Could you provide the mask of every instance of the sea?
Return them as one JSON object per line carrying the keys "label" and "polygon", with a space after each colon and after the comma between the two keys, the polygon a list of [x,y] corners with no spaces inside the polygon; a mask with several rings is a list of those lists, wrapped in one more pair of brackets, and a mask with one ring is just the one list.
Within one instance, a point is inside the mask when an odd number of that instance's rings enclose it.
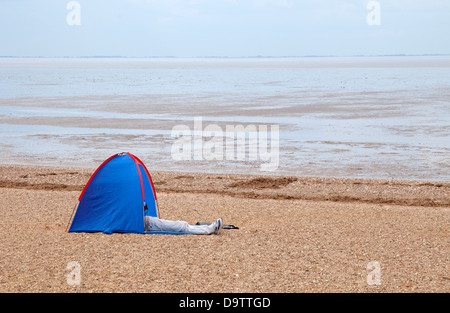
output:
{"label": "sea", "polygon": [[17,164],[47,166],[95,168],[111,155],[127,151],[139,157],[150,171],[162,171],[278,175],[444,181],[450,181],[450,56],[356,56],[352,57],[150,58],[91,57],[87,58],[0,58],[0,146],[3,164]]}

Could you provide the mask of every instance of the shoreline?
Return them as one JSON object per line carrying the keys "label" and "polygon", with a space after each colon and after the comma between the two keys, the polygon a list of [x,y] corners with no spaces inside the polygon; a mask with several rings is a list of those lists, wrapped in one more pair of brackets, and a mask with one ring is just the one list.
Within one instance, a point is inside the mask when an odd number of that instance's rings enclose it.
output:
{"label": "shoreline", "polygon": [[[350,203],[354,202],[378,204],[392,204],[413,206],[450,207],[450,182],[446,181],[411,180],[367,178],[309,177],[283,175],[207,173],[203,172],[155,171],[149,170],[157,192],[176,193],[217,194],[240,198],[257,199],[325,201]],[[96,168],[80,167],[63,168],[55,166],[33,166],[0,164],[0,188],[66,191],[81,191]]]}

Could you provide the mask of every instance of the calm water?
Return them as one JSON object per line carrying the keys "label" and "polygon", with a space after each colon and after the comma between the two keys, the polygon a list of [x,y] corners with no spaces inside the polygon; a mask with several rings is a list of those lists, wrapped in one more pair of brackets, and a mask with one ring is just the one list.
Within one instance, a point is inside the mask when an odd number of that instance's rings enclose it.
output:
{"label": "calm water", "polygon": [[[177,59],[97,59],[0,59],[0,144],[3,154],[3,163],[9,163],[95,167],[112,154],[128,150],[140,157],[151,170],[165,170],[286,175],[441,180],[450,180],[450,57],[362,57],[357,58]],[[178,127],[190,130],[192,149],[187,160],[177,160],[173,149],[180,141],[171,132]],[[226,143],[229,137],[240,134],[226,132],[227,127],[235,127],[241,124],[247,137],[243,146],[235,139],[236,148],[244,149],[244,159],[227,155]],[[267,147],[258,141],[252,143],[248,129],[260,130],[267,126]],[[223,149],[222,156],[206,157],[205,150],[214,142]],[[260,165],[277,159],[277,165],[272,172],[263,172]],[[277,144],[280,149],[268,159],[260,151],[276,152]],[[212,126],[217,132],[213,135],[205,132]],[[194,124],[194,118],[200,119],[202,124]],[[276,126],[279,133],[269,132]],[[258,151],[254,159],[250,151]]]}

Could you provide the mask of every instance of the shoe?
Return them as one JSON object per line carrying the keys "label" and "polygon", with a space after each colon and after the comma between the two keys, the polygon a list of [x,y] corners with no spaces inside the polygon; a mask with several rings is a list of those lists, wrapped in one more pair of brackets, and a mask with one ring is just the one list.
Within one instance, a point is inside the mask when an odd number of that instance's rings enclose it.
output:
{"label": "shoe", "polygon": [[219,235],[223,226],[223,223],[222,218],[219,218],[214,224],[214,234],[215,234]]}

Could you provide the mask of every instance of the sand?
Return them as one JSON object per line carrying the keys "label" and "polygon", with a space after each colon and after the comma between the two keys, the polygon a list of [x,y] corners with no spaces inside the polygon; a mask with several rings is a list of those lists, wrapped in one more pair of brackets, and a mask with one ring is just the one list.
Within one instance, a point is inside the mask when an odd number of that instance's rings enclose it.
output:
{"label": "sand", "polygon": [[[12,166],[0,166],[0,219],[1,223],[0,278],[0,292],[189,292],[281,292],[450,292],[450,231],[450,182],[409,181],[232,175],[196,173],[152,172],[162,218],[184,220],[193,224],[199,221],[210,222],[221,216],[225,223],[239,226],[238,230],[223,230],[219,236],[186,236],[123,234],[78,234],[66,232],[78,196],[94,169]],[[71,261],[79,266],[79,283],[73,283]]]}

